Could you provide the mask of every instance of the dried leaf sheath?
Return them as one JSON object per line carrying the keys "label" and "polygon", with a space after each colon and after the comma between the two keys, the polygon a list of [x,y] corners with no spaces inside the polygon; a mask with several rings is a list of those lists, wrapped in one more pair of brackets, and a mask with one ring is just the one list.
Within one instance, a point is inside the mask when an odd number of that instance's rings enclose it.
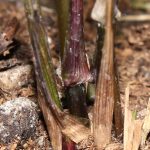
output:
{"label": "dried leaf sheath", "polygon": [[29,31],[33,48],[34,52],[35,59],[34,63],[35,65],[36,75],[38,90],[38,101],[43,113],[49,134],[51,138],[52,145],[54,149],[62,150],[62,134],[60,130],[59,125],[61,124],[59,115],[60,117],[61,112],[59,109],[61,108],[61,104],[60,104],[56,87],[54,82],[53,73],[48,52],[49,48],[47,42],[45,31],[39,19],[39,16],[40,10],[38,10],[38,15],[33,9],[33,4],[31,0],[27,0],[29,1],[24,1],[25,5],[26,15],[27,15]]}
{"label": "dried leaf sheath", "polygon": [[44,93],[43,94],[46,99],[50,109],[56,120],[61,124],[59,116],[61,114],[60,107],[61,109],[61,104],[59,100],[57,91],[54,78],[53,76],[53,72],[51,64],[50,59],[48,52],[48,46],[45,32],[44,28],[40,22],[39,17],[34,10],[32,6],[33,6],[33,4],[31,0],[27,0],[26,2],[25,0],[25,7],[28,20],[28,24],[29,30],[30,35],[33,48],[35,57],[35,66],[37,79]]}
{"label": "dried leaf sheath", "polygon": [[47,101],[46,103],[45,98],[43,94],[41,93],[44,93],[42,89],[41,89],[39,84],[37,80],[37,85],[39,85],[38,88],[38,102],[42,111],[44,115],[43,115],[45,122],[47,126],[47,130],[49,134],[51,141],[53,149],[62,150],[62,134],[60,129],[55,118],[54,119],[52,111],[49,109],[49,105],[47,105]]}
{"label": "dried leaf sheath", "polygon": [[83,0],[71,0],[70,3],[70,24],[68,32],[68,36],[66,42],[66,48],[63,61],[63,69],[62,71],[64,82],[66,86],[78,84],[88,81],[90,78],[90,74],[85,53],[84,39],[83,34]]}
{"label": "dried leaf sheath", "polygon": [[106,28],[106,32],[104,41],[104,45],[102,51],[102,60],[100,69],[100,73],[98,77],[98,80],[96,92],[96,99],[94,107],[94,123],[93,121],[94,127],[94,134],[95,142],[99,149],[105,146],[110,142],[111,136],[112,120],[113,116],[114,98],[114,55],[113,42],[114,44],[113,37],[112,19],[113,13],[112,15],[113,5],[113,0],[107,0],[107,8]]}
{"label": "dried leaf sheath", "polygon": [[[41,23],[37,14],[36,16],[36,11],[33,10],[33,8],[31,8],[33,12],[29,14],[29,11],[28,14],[28,18],[29,18],[28,22],[29,26],[29,30],[31,30],[30,34],[31,32],[32,34],[30,35],[33,44],[35,57],[37,58],[36,61],[38,67],[38,71],[40,71],[41,72],[37,72],[39,76],[44,76],[39,78],[44,82],[42,84],[46,83],[48,85],[44,85],[48,87],[49,92],[51,95],[52,100],[57,104],[57,107],[61,108],[61,105],[59,100],[57,91],[55,81],[53,75],[54,72],[50,61],[49,52],[48,54],[49,49],[46,37],[46,33],[44,28]],[[32,4],[31,5],[32,7]],[[46,81],[43,81],[44,80]]]}

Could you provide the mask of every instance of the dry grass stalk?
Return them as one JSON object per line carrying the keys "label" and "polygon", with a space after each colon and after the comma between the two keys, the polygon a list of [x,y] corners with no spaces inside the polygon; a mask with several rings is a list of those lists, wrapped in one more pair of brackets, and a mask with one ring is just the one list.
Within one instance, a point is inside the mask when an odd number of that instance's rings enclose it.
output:
{"label": "dry grass stalk", "polygon": [[125,112],[124,129],[124,150],[138,150],[141,142],[141,138],[142,130],[143,121],[141,120],[136,120],[135,116],[134,118],[133,116],[133,112],[129,110],[129,84],[126,89],[125,96]]}
{"label": "dry grass stalk", "polygon": [[[127,146],[128,138],[128,127],[130,123],[129,122],[129,118],[128,119],[129,115],[132,115],[131,114],[130,112],[129,114],[128,106],[129,108],[129,85],[126,89],[125,94],[125,107],[124,105],[125,109],[124,107],[125,110],[124,117],[125,115],[124,120],[124,150],[126,150]],[[132,117],[130,116],[130,118]]]}
{"label": "dry grass stalk", "polygon": [[122,17],[118,18],[118,21],[123,22],[144,22],[148,21],[146,22],[150,21],[150,15],[148,14],[142,14],[140,15],[132,15],[120,16]]}
{"label": "dry grass stalk", "polygon": [[132,146],[132,150],[139,150],[140,145],[141,141],[141,136],[142,138],[141,133],[142,135],[142,129],[143,121],[141,120],[135,120],[133,124],[134,128],[133,135]]}
{"label": "dry grass stalk", "polygon": [[95,144],[97,145],[98,149],[100,149],[104,147],[110,142],[111,138],[112,121],[113,117],[114,100],[115,96],[114,90],[115,86],[114,81],[115,80],[114,73],[114,44],[112,20],[113,16],[113,9],[114,1],[112,0],[107,0],[107,7],[106,23],[106,32],[104,41],[104,45],[102,51],[102,60],[100,69],[100,73],[98,77],[98,80],[96,92],[96,99],[94,107],[94,123],[93,121]]}
{"label": "dry grass stalk", "polygon": [[[107,1],[103,0],[96,0],[94,7],[92,11],[92,15],[91,15],[93,19],[101,23],[98,26],[98,32],[99,36],[98,43],[97,52],[95,53],[96,59],[94,60],[95,66],[96,71],[93,73],[96,73],[96,80],[97,78],[97,73],[99,72],[101,64],[101,60],[102,54],[101,50],[103,46],[103,38],[105,31],[104,26],[106,23],[106,7]],[[114,81],[115,89],[114,87],[115,96],[114,101],[115,99],[114,114],[114,121],[115,133],[117,137],[121,137],[123,130],[123,117],[121,108],[120,99],[119,83],[118,80],[118,73],[116,67],[115,67],[114,74],[111,76],[114,76]],[[118,9],[117,4],[119,3],[116,1],[114,1],[115,5],[113,11],[115,15],[116,18],[121,15],[119,10]],[[99,13],[99,11],[101,8],[101,13]],[[99,68],[96,67],[98,66]],[[115,64],[113,65],[115,66]],[[114,16],[113,17],[114,19]]]}
{"label": "dry grass stalk", "polygon": [[144,143],[145,145],[146,139],[150,131],[150,98],[148,104],[147,109],[147,113],[143,121],[142,132],[142,137],[141,144],[143,147]]}

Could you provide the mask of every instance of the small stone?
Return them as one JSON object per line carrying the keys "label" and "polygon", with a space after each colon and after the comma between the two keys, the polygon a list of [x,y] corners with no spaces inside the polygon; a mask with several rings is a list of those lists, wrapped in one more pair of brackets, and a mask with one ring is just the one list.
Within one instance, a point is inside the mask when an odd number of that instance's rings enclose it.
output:
{"label": "small stone", "polygon": [[27,139],[33,135],[34,135],[36,128],[36,127],[38,120],[37,105],[29,99],[22,97],[12,100],[8,101],[0,106],[0,144],[5,144],[9,143],[13,141],[19,137],[21,139]]}
{"label": "small stone", "polygon": [[18,89],[24,85],[25,85],[31,81],[32,69],[31,65],[24,65],[20,66],[17,66],[12,68],[5,71],[0,72],[0,89],[5,90],[3,91],[8,91],[8,90],[10,91],[16,89]]}

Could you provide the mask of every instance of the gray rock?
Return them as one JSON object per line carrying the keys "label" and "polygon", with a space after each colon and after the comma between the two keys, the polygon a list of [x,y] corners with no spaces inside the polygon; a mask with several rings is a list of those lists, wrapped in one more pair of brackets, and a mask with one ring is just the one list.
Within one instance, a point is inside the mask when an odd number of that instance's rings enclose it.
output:
{"label": "gray rock", "polygon": [[2,105],[0,107],[0,144],[6,144],[11,142],[11,141],[19,138],[20,139],[26,139],[30,137],[35,133],[36,127],[38,120],[37,105],[33,102],[26,98],[21,97],[13,100],[8,101]]}

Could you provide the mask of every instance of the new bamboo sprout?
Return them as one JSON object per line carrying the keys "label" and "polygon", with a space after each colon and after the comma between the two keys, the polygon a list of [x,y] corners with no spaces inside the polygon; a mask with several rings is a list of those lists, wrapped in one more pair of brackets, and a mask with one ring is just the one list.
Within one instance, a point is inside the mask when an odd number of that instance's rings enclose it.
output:
{"label": "new bamboo sprout", "polygon": [[66,42],[66,48],[62,64],[63,69],[62,71],[62,75],[64,80],[64,84],[67,86],[79,84],[88,81],[91,77],[88,65],[87,60],[85,53],[84,39],[83,32],[83,0],[71,0],[70,3],[70,17],[68,34]]}
{"label": "new bamboo sprout", "polygon": [[71,0],[70,3],[70,7],[69,12],[70,14],[69,19],[68,34],[66,40],[65,51],[62,64],[62,74],[66,88],[65,92],[69,110],[71,114],[79,117],[88,118],[87,110],[86,105],[86,92],[84,83],[90,79],[90,72],[88,67],[87,60],[85,52],[84,40],[83,33],[83,0]]}
{"label": "new bamboo sprout", "polygon": [[95,143],[99,149],[104,147],[110,142],[111,138],[112,121],[113,117],[114,101],[114,87],[114,60],[114,43],[112,22],[113,14],[113,10],[114,0],[107,0],[106,13],[106,32],[104,40],[104,45],[102,51],[102,59],[100,68],[100,72],[98,76],[98,79],[96,91],[96,100],[94,106],[94,112],[93,116],[94,116],[93,125],[94,129],[93,127],[94,133]]}

